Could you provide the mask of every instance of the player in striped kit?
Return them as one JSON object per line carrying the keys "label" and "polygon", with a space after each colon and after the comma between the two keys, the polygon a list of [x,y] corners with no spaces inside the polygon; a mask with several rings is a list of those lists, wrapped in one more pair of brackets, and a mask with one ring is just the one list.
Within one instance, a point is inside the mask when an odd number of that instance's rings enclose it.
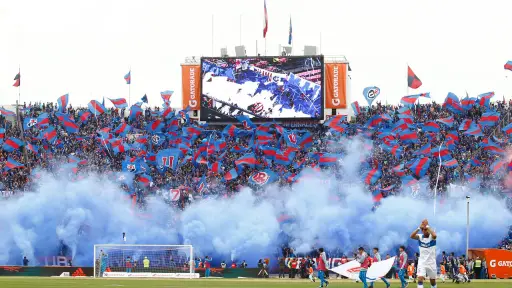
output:
{"label": "player in striped kit", "polygon": [[[430,278],[431,288],[437,288],[436,281],[437,274],[436,255],[436,241],[437,237],[436,232],[432,230],[428,224],[428,220],[426,219],[421,222],[420,227],[413,231],[410,236],[411,239],[418,240],[420,255],[418,260],[417,273],[418,284],[417,287],[420,288],[424,288],[423,283],[426,277]],[[421,230],[422,234],[418,235]]]}
{"label": "player in striped kit", "polygon": [[[379,262],[381,261],[381,257],[379,251],[380,250],[376,247],[374,248],[373,249],[373,255],[374,253],[373,259],[373,263],[375,262]],[[383,277],[380,279],[386,284],[386,288],[389,288],[390,286],[389,282]],[[374,283],[373,281],[370,285],[370,287],[374,287]]]}
{"label": "player in striped kit", "polygon": [[405,278],[407,266],[408,257],[406,252],[405,251],[405,246],[400,246],[399,251],[400,252],[399,257],[399,264],[398,266],[399,270],[398,275],[401,282],[401,287],[404,288],[408,286],[408,283]]}

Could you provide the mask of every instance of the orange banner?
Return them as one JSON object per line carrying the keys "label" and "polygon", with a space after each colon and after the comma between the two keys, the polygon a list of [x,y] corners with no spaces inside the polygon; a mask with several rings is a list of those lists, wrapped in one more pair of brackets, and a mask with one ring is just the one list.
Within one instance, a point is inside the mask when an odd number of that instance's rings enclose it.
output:
{"label": "orange banner", "polygon": [[507,278],[512,277],[512,251],[505,250],[499,249],[485,249],[484,253],[487,265],[488,273],[489,276],[495,275],[497,279],[498,278]]}
{"label": "orange banner", "polygon": [[190,107],[190,110],[200,110],[200,82],[201,74],[200,65],[182,65],[182,103],[183,109]]}
{"label": "orange banner", "polygon": [[338,109],[347,107],[346,103],[347,83],[347,64],[343,63],[325,63],[325,103],[326,108],[331,109]]}

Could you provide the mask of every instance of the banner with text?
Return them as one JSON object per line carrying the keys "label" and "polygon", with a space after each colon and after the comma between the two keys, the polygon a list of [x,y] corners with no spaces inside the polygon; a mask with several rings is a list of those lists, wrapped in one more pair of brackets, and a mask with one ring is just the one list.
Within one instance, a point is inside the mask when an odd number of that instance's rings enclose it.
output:
{"label": "banner with text", "polygon": [[347,85],[347,63],[325,63],[325,98],[326,108],[331,109],[343,109],[347,107],[346,101]]}
{"label": "banner with text", "polygon": [[190,107],[190,110],[199,110],[200,106],[199,107],[200,79],[200,65],[182,65],[182,103],[183,109]]}

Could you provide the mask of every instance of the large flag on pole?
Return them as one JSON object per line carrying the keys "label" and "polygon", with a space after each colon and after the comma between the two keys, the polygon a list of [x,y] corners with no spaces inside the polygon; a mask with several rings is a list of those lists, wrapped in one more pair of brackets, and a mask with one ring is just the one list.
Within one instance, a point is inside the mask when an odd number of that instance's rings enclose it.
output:
{"label": "large flag on pole", "polygon": [[131,84],[131,71],[129,71],[124,77],[124,78],[126,82],[126,84]]}
{"label": "large flag on pole", "polygon": [[408,67],[408,87],[415,89],[419,88],[422,84],[421,80],[419,79],[409,66]]}
{"label": "large flag on pole", "polygon": [[292,24],[291,15],[290,17],[290,21],[289,30],[289,34],[288,45],[291,45],[292,43]]}
{"label": "large flag on pole", "polygon": [[15,79],[14,77],[15,83],[12,85],[15,87],[19,87],[20,85],[20,71],[15,77]]}
{"label": "large flag on pole", "polygon": [[263,37],[266,38],[266,36],[268,29],[268,17],[266,5],[266,0],[264,0],[264,22]]}

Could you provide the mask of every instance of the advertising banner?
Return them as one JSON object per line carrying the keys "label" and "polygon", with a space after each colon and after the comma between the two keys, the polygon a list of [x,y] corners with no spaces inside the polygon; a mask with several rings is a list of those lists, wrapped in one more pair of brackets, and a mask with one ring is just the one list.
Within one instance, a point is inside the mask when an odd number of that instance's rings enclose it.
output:
{"label": "advertising banner", "polygon": [[331,109],[343,109],[347,107],[346,103],[347,83],[347,64],[343,63],[325,63],[325,94],[326,108]]}
{"label": "advertising banner", "polygon": [[63,273],[68,274],[73,277],[78,277],[93,276],[93,267],[77,267],[55,266],[42,267],[22,266],[0,266],[0,276],[37,276],[42,277],[59,276],[63,274]]}
{"label": "advertising banner", "polygon": [[505,250],[499,249],[485,249],[484,253],[487,265],[488,273],[489,277],[495,276],[497,278],[512,278],[512,251]]}
{"label": "advertising banner", "polygon": [[200,84],[200,65],[185,65],[185,64],[181,66],[182,68],[182,102],[183,110],[190,106],[190,110],[199,110]]}
{"label": "advertising banner", "polygon": [[289,57],[250,57],[242,58],[230,57],[201,59],[201,121],[234,122],[238,116],[246,116],[255,121],[266,121],[274,119],[283,120],[318,120],[323,119],[323,56],[317,56],[291,56]]}

